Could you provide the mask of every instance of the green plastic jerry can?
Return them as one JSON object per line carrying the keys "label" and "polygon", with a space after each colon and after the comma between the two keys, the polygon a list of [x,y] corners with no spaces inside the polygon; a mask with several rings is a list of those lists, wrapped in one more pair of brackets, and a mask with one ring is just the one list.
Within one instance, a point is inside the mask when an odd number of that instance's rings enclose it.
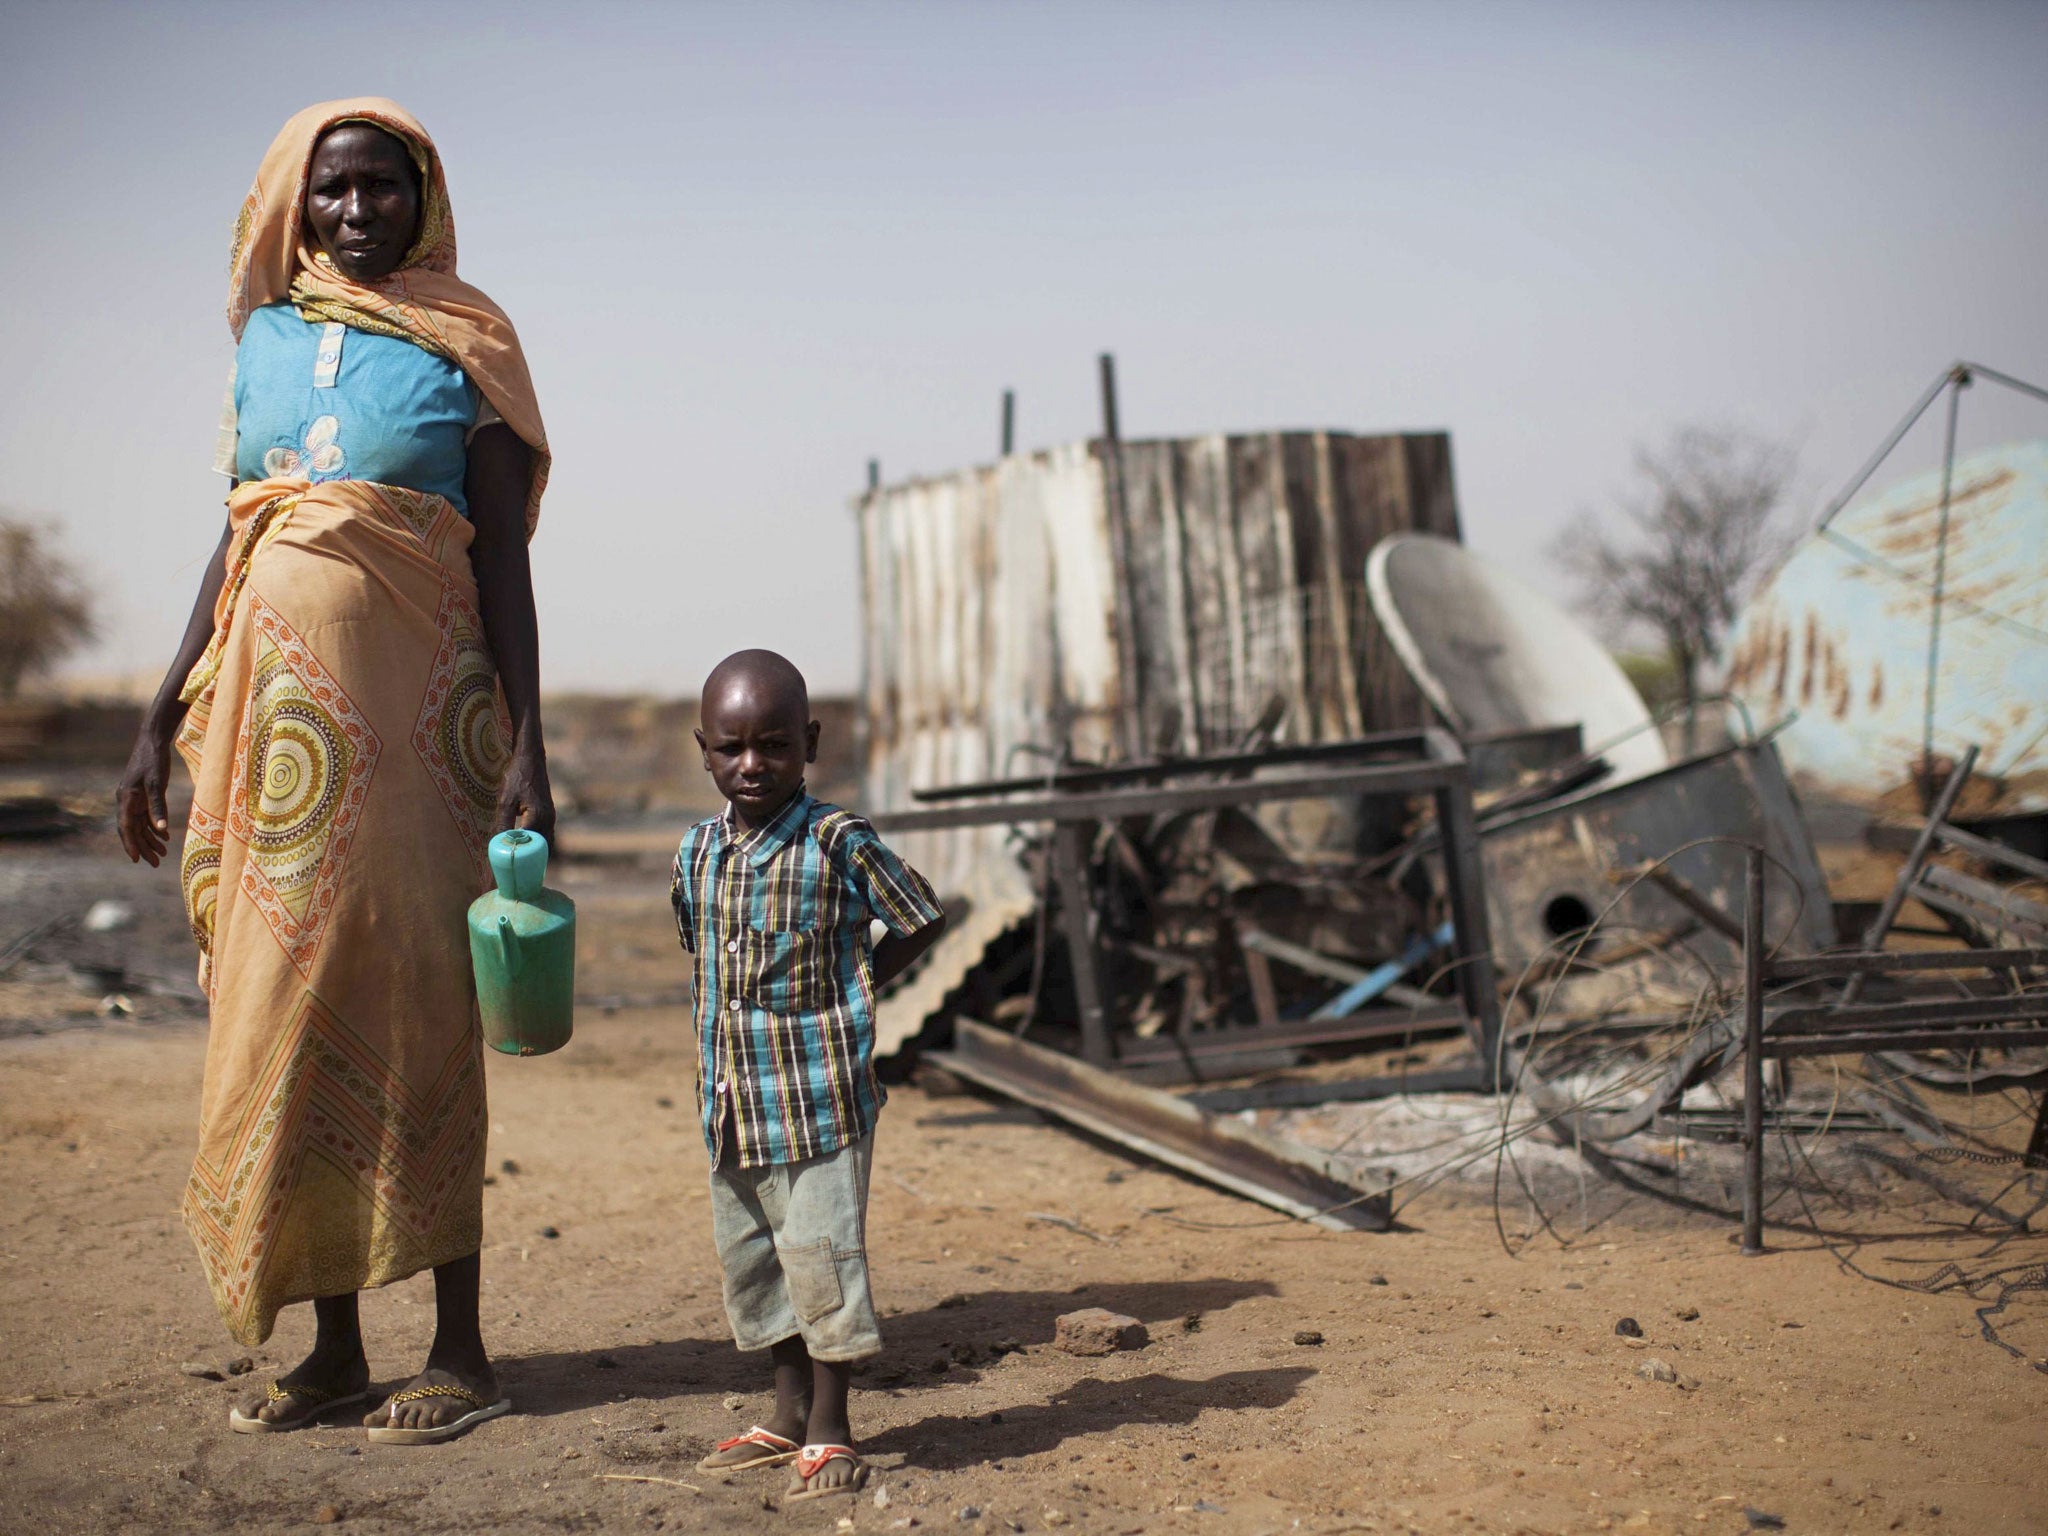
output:
{"label": "green plastic jerry can", "polygon": [[496,834],[486,851],[497,889],[477,898],[468,909],[468,926],[484,1039],[494,1050],[522,1057],[559,1050],[571,1036],[574,986],[575,910],[573,901],[558,891],[542,888],[550,847],[539,833],[513,829]]}

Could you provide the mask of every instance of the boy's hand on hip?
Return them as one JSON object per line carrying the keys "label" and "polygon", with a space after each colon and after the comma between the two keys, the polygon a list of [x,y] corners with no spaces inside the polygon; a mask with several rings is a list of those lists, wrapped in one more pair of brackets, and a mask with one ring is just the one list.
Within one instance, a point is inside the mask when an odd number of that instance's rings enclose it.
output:
{"label": "boy's hand on hip", "polygon": [[878,988],[884,986],[909,969],[942,935],[946,927],[946,918],[942,913],[936,920],[908,935],[887,934],[874,948],[871,963],[872,983]]}

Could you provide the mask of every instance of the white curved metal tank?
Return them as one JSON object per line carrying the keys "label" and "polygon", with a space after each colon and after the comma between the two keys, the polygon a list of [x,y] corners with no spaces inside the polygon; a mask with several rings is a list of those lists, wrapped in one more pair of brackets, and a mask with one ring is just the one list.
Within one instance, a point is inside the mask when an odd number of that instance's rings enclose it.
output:
{"label": "white curved metal tank", "polygon": [[1606,756],[1618,782],[1667,768],[1669,756],[1641,697],[1604,646],[1562,607],[1532,586],[1454,542],[1426,535],[1397,534],[1380,541],[1367,560],[1370,599],[1387,635],[1425,695],[1454,730],[1467,737],[1528,728],[1580,724],[1586,749]]}
{"label": "white curved metal tank", "polygon": [[[1797,779],[1846,802],[1916,804],[1916,770],[1925,748],[1929,640],[1941,529],[1941,472],[1936,469],[1850,507],[1794,552],[1749,603],[1731,636],[1728,687],[1761,725],[1797,716],[1777,739],[1784,762]],[[1935,770],[1977,744],[1982,792],[1970,800],[1977,815],[2027,815],[2048,811],[2048,440],[1997,447],[1956,461],[1951,484],[1932,736]]]}

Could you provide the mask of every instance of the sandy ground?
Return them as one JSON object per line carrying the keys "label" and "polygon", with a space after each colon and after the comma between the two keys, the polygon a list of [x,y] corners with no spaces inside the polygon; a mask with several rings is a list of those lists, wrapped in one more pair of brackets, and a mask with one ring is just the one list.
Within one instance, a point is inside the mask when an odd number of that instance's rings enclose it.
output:
{"label": "sandy ground", "polygon": [[[358,1531],[1075,1531],[1093,1533],[1744,1531],[1757,1510],[1793,1531],[2048,1532],[2048,1377],[1980,1339],[1975,1300],[1886,1288],[1848,1273],[1815,1238],[1780,1232],[1768,1257],[1740,1258],[1726,1221],[1631,1198],[1567,1246],[1540,1237],[1510,1257],[1475,1186],[1445,1188],[1407,1210],[1397,1233],[1336,1235],[1305,1228],[988,1100],[915,1087],[896,1090],[881,1129],[870,1230],[888,1351],[856,1381],[855,1426],[877,1471],[860,1498],[776,1507],[786,1472],[707,1476],[693,1466],[711,1443],[765,1413],[765,1358],[737,1355],[724,1328],[690,1088],[691,1055],[658,874],[605,864],[566,873],[584,912],[583,990],[623,1005],[585,1008],[570,1048],[547,1060],[493,1060],[484,1321],[518,1414],[439,1449],[374,1447],[346,1424],[269,1438],[228,1434],[228,1404],[297,1358],[311,1338],[307,1308],[291,1309],[243,1382],[197,1380],[182,1365],[232,1360],[175,1211],[193,1140],[205,1025],[174,999],[139,998],[135,1016],[113,1019],[47,967],[0,984],[0,1531],[280,1530],[333,1522]],[[126,951],[144,968],[178,952],[172,884],[77,853],[0,854],[0,944],[62,899],[113,891],[143,907]],[[1935,1226],[1919,1213],[1868,1230],[1856,1261],[1872,1273],[1922,1274],[1942,1259],[1980,1267],[2048,1258],[2043,1241]],[[431,1331],[431,1283],[424,1275],[365,1298],[365,1326],[380,1387],[416,1369]],[[1094,1304],[1139,1316],[1151,1342],[1109,1358],[1073,1358],[1051,1348],[1055,1317]],[[2032,1292],[1997,1319],[2004,1336],[2036,1360],[2048,1353],[2048,1295]],[[1652,1357],[1678,1370],[1679,1385],[1638,1375]],[[1621,1317],[1639,1319],[1646,1342],[1616,1336]]]}

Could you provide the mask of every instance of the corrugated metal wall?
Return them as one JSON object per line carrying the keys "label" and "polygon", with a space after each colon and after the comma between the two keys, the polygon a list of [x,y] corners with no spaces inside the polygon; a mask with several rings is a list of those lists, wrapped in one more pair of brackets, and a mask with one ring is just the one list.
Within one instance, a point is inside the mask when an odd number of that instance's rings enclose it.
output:
{"label": "corrugated metal wall", "polygon": [[[1129,740],[1189,753],[1233,746],[1276,694],[1286,705],[1278,739],[1304,743],[1423,723],[1427,707],[1375,621],[1362,584],[1367,553],[1383,535],[1409,529],[1459,537],[1448,434],[1361,436],[1317,431],[1129,442],[1121,448],[1126,537],[1113,538],[1100,443],[1073,444],[936,479],[879,488],[858,500],[865,592],[864,667],[866,805],[873,809],[909,805],[911,789],[1035,772],[1063,745],[1078,759],[1116,760]],[[982,887],[1007,833],[906,838],[905,851],[946,891]],[[1125,649],[1137,659],[1134,677],[1118,661]]]}

